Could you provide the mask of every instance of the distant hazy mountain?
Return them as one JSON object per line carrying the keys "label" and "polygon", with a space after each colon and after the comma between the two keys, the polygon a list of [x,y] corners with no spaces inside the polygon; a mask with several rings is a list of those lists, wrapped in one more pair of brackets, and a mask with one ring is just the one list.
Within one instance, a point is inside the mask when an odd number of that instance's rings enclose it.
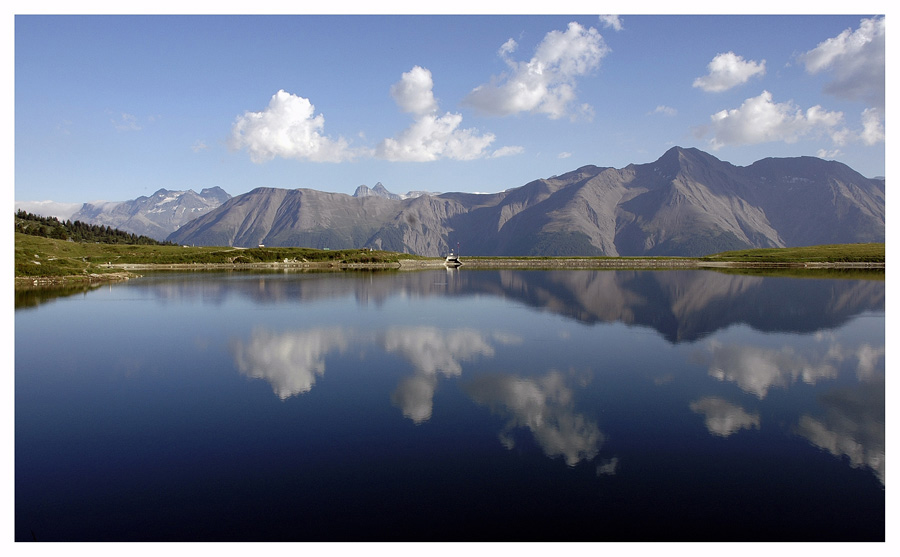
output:
{"label": "distant hazy mountain", "polygon": [[199,194],[191,190],[183,191],[159,190],[149,197],[142,196],[130,201],[85,203],[78,211],[71,215],[70,220],[79,220],[86,223],[108,226],[159,240],[163,240],[185,223],[209,212],[232,197],[219,187],[204,188]]}
{"label": "distant hazy mountain", "polygon": [[673,147],[655,162],[618,169],[588,166],[548,179],[542,179],[495,194],[444,193],[397,200],[367,188],[357,197],[305,189],[292,190],[261,188],[233,198],[174,232],[168,239],[185,244],[251,246],[260,245],[329,248],[369,247],[438,257],[458,242],[464,255],[701,255],[732,249],[885,241],[885,181],[868,179],[843,164],[810,157],[764,159],[746,167],[733,166],[699,150]]}
{"label": "distant hazy mountain", "polygon": [[404,195],[392,193],[385,188],[380,181],[373,188],[369,188],[365,185],[360,185],[356,190],[352,197],[365,197],[374,196],[389,199],[400,200],[417,197],[424,195],[440,195],[435,193],[424,191],[411,191]]}
{"label": "distant hazy mountain", "polygon": [[68,203],[49,201],[15,201],[15,207],[16,211],[23,210],[29,213],[45,217],[54,217],[63,222],[67,220],[84,205],[81,203]]}

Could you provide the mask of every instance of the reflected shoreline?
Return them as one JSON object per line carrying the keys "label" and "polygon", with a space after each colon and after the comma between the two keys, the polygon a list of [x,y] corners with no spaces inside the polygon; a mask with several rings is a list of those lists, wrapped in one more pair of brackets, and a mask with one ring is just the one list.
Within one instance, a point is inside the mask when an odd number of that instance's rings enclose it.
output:
{"label": "reflected shoreline", "polygon": [[[351,295],[362,305],[379,305],[396,296],[445,296],[453,298],[484,294],[510,299],[531,307],[540,308],[587,324],[616,322],[650,327],[663,334],[669,342],[693,342],[715,331],[740,323],[762,331],[811,332],[823,327],[833,327],[865,311],[885,311],[884,271],[807,271],[750,273],[700,270],[567,270],[471,269],[463,268],[410,272],[389,271],[235,272],[149,273],[140,279],[108,287],[148,289],[160,300],[194,300],[219,305],[229,296],[241,296],[262,304],[283,303],[294,304]],[[84,288],[16,292],[17,310],[60,297],[86,292]],[[772,280],[780,283],[776,289],[767,287]],[[436,273],[446,278],[435,280]]]}
{"label": "reflected shoreline", "polygon": [[[807,273],[816,278],[848,278],[884,280],[886,266],[884,262],[744,262],[704,261],[688,258],[620,258],[562,257],[540,258],[470,257],[463,264],[466,268],[482,270],[517,269],[549,270],[554,269],[630,270],[635,269],[698,269],[743,274],[760,274],[801,277]],[[223,272],[334,273],[346,271],[411,271],[444,268],[444,260],[416,260],[410,259],[392,263],[288,262],[233,264],[107,264],[105,269],[118,268],[123,271],[82,276],[52,276],[44,277],[16,276],[14,283],[16,291],[34,289],[54,289],[82,285],[122,282],[143,276],[130,272],[136,270],[162,273],[203,272],[218,273]]]}

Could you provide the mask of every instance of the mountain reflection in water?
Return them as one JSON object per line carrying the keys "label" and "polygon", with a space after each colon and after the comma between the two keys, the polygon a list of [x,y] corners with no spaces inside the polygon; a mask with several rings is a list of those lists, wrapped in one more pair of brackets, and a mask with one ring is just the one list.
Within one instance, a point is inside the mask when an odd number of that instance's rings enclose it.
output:
{"label": "mountain reflection in water", "polygon": [[223,281],[210,281],[208,276],[185,276],[182,280],[148,281],[132,286],[151,289],[156,297],[169,301],[195,299],[217,305],[234,296],[247,297],[260,304],[294,304],[353,296],[358,304],[379,306],[396,297],[440,297],[448,300],[448,309],[456,298],[483,295],[501,297],[588,323],[621,323],[653,328],[671,342],[689,342],[740,322],[760,331],[813,332],[838,326],[859,313],[870,310],[883,311],[885,300],[884,271],[872,271],[872,280],[803,279],[719,273],[711,271],[599,271],[581,270],[557,271],[475,270],[447,269],[445,277],[425,272],[394,273],[382,272],[293,275],[276,274],[255,276],[251,280],[236,273]]}
{"label": "mountain reflection in water", "polygon": [[[885,285],[883,280],[805,279],[690,271],[484,271],[463,269],[415,272],[158,274],[36,306],[29,302],[16,312],[16,539],[119,540],[878,540],[884,539],[885,430]],[[91,317],[92,329],[71,326]]]}
{"label": "mountain reflection in water", "polygon": [[[803,281],[699,272],[523,272],[509,271],[461,273],[453,269],[448,282],[438,282],[425,273],[400,276],[400,286],[388,291],[378,275],[371,281],[342,282],[314,281],[264,283],[243,293],[263,303],[312,300],[353,293],[359,303],[383,303],[392,296],[437,296],[485,292],[514,299],[585,322],[615,321],[652,327],[672,342],[696,340],[713,329],[748,323],[763,331],[816,331],[813,344],[802,348],[790,345],[776,347],[729,344],[714,339],[704,343],[692,359],[708,366],[710,377],[736,384],[743,391],[763,400],[772,388],[786,388],[798,381],[808,384],[837,379],[839,367],[848,365],[862,383],[881,382],[881,391],[865,388],[865,408],[882,409],[851,418],[833,408],[842,400],[828,395],[828,423],[804,415],[793,431],[836,456],[847,456],[853,466],[868,466],[884,482],[884,415],[883,364],[885,349],[865,342],[852,347],[842,344],[825,331],[859,313],[884,307],[884,284],[877,281]],[[328,352],[377,348],[404,356],[414,371],[399,381],[390,401],[417,425],[431,419],[438,378],[459,378],[468,361],[494,357],[494,344],[519,345],[525,341],[509,332],[425,327],[391,327],[384,331],[366,333],[347,328],[311,329],[276,334],[259,329],[249,341],[231,341],[237,368],[250,377],[266,379],[281,399],[310,391],[317,375],[325,374],[324,357]],[[508,420],[498,437],[505,448],[514,448],[514,429],[527,429],[549,457],[562,456],[568,465],[595,458],[604,438],[596,423],[572,411],[572,389],[559,371],[549,370],[541,377],[529,378],[500,373],[484,374],[464,384],[471,399]],[[760,429],[760,415],[722,398],[708,395],[690,403],[690,411],[703,415],[710,434],[727,438],[741,429]],[[776,319],[762,310],[762,298],[777,301],[764,305],[785,319]],[[765,288],[766,281],[780,281],[779,288]]]}

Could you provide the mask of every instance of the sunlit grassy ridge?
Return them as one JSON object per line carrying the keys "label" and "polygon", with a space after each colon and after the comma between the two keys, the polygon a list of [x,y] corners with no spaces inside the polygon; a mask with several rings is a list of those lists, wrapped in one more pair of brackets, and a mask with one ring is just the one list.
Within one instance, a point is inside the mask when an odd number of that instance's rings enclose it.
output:
{"label": "sunlit grassy ridge", "polygon": [[106,267],[107,262],[114,265],[131,264],[187,265],[192,264],[244,264],[284,262],[284,260],[299,262],[349,264],[387,264],[418,257],[407,254],[361,249],[333,250],[319,250],[308,248],[275,247],[271,248],[191,247],[164,245],[136,245],[81,243],[39,237],[15,233],[15,276],[61,276],[111,272],[117,270]]}
{"label": "sunlit grassy ridge", "polygon": [[701,261],[724,261],[754,263],[802,263],[806,262],[811,263],[885,263],[885,243],[864,243],[862,244],[842,244],[787,248],[753,249],[724,252],[700,258]]}
{"label": "sunlit grassy ridge", "polygon": [[[137,245],[80,243],[15,233],[15,273],[17,277],[66,276],[107,273],[121,270],[120,265],[248,265],[264,263],[330,263],[336,265],[369,264],[384,265],[410,259],[433,259],[408,254],[364,249],[331,250],[291,247],[240,248],[224,247],[187,247],[167,245]],[[885,263],[885,243],[813,246],[809,247],[743,250],[725,252],[700,258],[659,258],[641,257],[619,258],[624,260],[659,259],[687,260],[741,264],[836,263]],[[477,258],[486,259],[533,261],[537,262],[561,258],[524,257],[520,258]],[[618,258],[606,257],[585,257],[576,259],[613,261]]]}

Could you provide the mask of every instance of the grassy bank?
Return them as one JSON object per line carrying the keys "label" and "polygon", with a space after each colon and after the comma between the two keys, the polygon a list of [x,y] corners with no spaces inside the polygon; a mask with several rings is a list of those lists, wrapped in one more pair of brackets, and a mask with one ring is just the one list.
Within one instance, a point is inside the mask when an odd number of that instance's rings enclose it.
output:
{"label": "grassy bank", "polygon": [[787,248],[755,249],[724,252],[700,258],[700,261],[717,262],[768,263],[885,263],[885,243],[865,243],[863,244],[842,244]]}
{"label": "grassy bank", "polygon": [[[115,280],[129,276],[125,271],[143,268],[160,268],[284,266],[341,268],[352,267],[400,267],[439,266],[443,260],[400,253],[364,249],[334,250],[282,247],[244,248],[222,247],[188,247],[165,245],[137,245],[80,243],[15,233],[15,274],[17,282],[57,282]],[[475,268],[686,268],[694,268],[707,266],[740,267],[825,265],[832,266],[874,265],[883,267],[885,263],[885,243],[814,246],[798,248],[760,249],[725,252],[700,258],[618,257],[480,257],[462,258],[463,264]]]}
{"label": "grassy bank", "polygon": [[286,248],[282,247],[264,248],[198,247],[79,243],[15,233],[15,273],[17,277],[70,276],[118,272],[125,265],[141,266],[146,265],[244,265],[291,262],[348,265],[352,264],[375,265],[396,264],[402,259],[417,258],[406,254],[363,249],[341,250],[319,250],[307,248]]}

